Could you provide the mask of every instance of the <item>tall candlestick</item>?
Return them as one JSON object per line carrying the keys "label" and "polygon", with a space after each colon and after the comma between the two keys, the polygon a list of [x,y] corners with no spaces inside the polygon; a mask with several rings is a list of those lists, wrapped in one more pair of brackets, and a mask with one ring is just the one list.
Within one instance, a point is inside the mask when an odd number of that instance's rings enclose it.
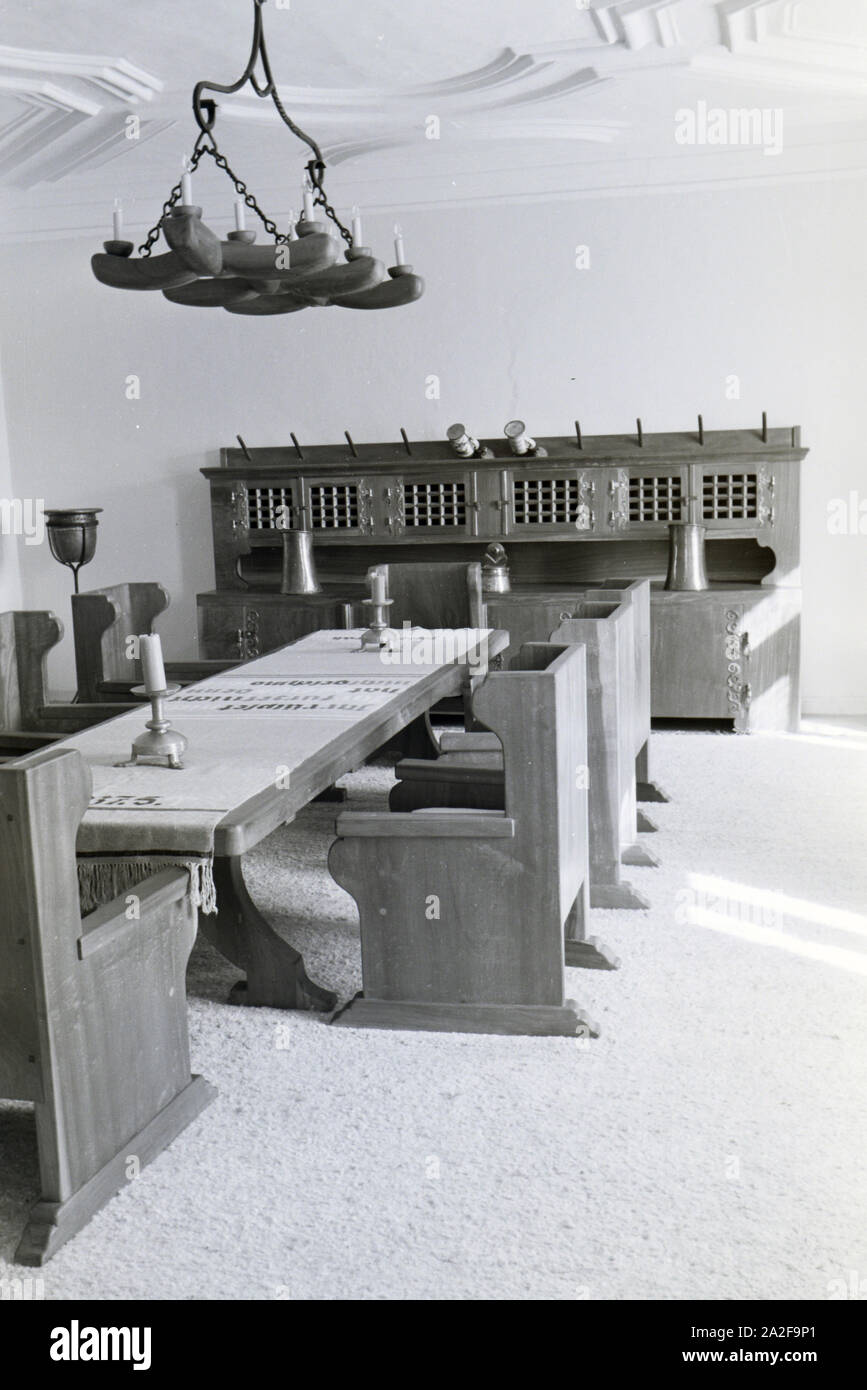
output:
{"label": "tall candlestick", "polygon": [[303,186],[303,202],[304,216],[305,220],[310,221],[314,220],[314,211],[313,190],[308,177],[305,179]]}
{"label": "tall candlestick", "polygon": [[160,637],[156,635],[141,635],[139,639],[140,654],[143,674],[143,682],[147,693],[151,694],[164,691],[167,685],[161,647]]}
{"label": "tall candlestick", "polygon": [[362,245],[362,222],[359,208],[356,204],[352,210],[352,215],[351,228],[353,241],[356,246]]}
{"label": "tall candlestick", "polygon": [[404,243],[400,224],[394,224],[394,243],[395,265],[406,265],[405,256]]}
{"label": "tall candlestick", "polygon": [[238,232],[246,230],[245,205],[241,198],[235,200],[234,207],[235,228]]}
{"label": "tall candlestick", "polygon": [[378,569],[372,569],[370,572],[371,590],[371,598],[376,603],[384,603],[387,597],[386,576]]}
{"label": "tall candlestick", "polygon": [[123,225],[123,214],[121,202],[117,197],[114,201],[113,220],[113,238],[116,242],[122,239]]}

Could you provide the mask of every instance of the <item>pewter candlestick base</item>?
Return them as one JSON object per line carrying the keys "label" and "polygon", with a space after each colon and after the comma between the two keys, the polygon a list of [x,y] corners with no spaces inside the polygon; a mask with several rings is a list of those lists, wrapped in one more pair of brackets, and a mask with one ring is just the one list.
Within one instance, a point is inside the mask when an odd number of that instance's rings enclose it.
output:
{"label": "pewter candlestick base", "polygon": [[179,770],[183,768],[181,758],[187,746],[187,738],[172,728],[170,722],[164,715],[163,704],[164,700],[182,688],[177,684],[170,684],[164,690],[149,693],[144,686],[134,687],[131,693],[135,695],[146,695],[151,702],[152,716],[146,726],[146,730],[133,741],[131,759],[114,764],[119,767],[131,766],[146,761],[166,761],[168,768]]}
{"label": "pewter candlestick base", "polygon": [[369,629],[362,634],[360,647],[356,650],[362,651],[381,650],[385,645],[384,633],[388,631],[388,625],[385,619],[385,610],[394,603],[392,599],[378,600],[371,598],[365,598],[363,603],[373,609]]}

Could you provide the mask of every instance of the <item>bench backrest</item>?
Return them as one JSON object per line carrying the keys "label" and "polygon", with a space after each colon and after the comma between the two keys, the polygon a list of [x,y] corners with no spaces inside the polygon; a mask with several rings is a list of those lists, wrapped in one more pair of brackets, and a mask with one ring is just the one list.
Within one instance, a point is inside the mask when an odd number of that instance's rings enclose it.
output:
{"label": "bench backrest", "polygon": [[522,647],[509,672],[491,672],[473,694],[473,713],[503,742],[506,814],[515,821],[514,856],[537,879],[540,910],[552,903],[564,921],[575,900],[586,874],[587,812],[586,670],[583,646],[532,642]]}
{"label": "bench backrest", "polygon": [[0,1079],[0,1097],[35,1101],[43,1200],[63,1202],[70,1198],[190,1084],[184,977],[197,919],[186,870],[169,868],[147,878],[129,894],[81,917],[76,856],[76,833],[91,796],[92,774],[78,750],[55,747],[0,766]]}
{"label": "bench backrest", "polygon": [[591,793],[596,816],[611,816],[619,827],[619,839],[624,846],[635,840],[636,803],[635,798],[635,722],[633,713],[634,677],[634,634],[632,610],[628,603],[583,600],[575,608],[575,616],[563,622],[552,634],[551,641],[584,643],[586,650],[587,672],[587,717],[592,739],[606,748],[617,746],[616,769],[617,796],[612,809],[605,808]]}
{"label": "bench backrest", "polygon": [[382,564],[378,568],[387,575],[388,593],[393,602],[386,614],[389,627],[400,628],[406,622],[426,629],[482,627],[481,565],[477,562],[463,563],[421,561],[417,563]]}
{"label": "bench backrest", "polygon": [[634,661],[634,699],[633,704],[634,726],[633,744],[637,755],[649,737],[651,714],[651,670],[650,647],[651,630],[650,581],[647,577],[631,581],[607,579],[587,592],[586,597],[603,599],[610,595],[622,602],[628,602],[632,610]]}
{"label": "bench backrest", "polygon": [[0,614],[0,730],[39,729],[42,709],[47,703],[46,655],[62,638],[63,626],[54,614],[48,611],[8,611]]}
{"label": "bench backrest", "polygon": [[53,1085],[52,1038],[58,994],[75,971],[74,958],[81,927],[75,852],[77,827],[91,796],[91,776],[79,752],[48,750],[0,767],[0,879],[5,887],[0,899],[0,1097],[40,1101],[46,1099]]}
{"label": "bench backrest", "polygon": [[129,656],[128,637],[152,633],[154,619],[169,606],[169,594],[160,583],[152,582],[130,582],[72,595],[72,609],[78,696],[80,701],[93,702],[112,698],[99,689],[103,682],[139,684],[142,680],[140,660]]}

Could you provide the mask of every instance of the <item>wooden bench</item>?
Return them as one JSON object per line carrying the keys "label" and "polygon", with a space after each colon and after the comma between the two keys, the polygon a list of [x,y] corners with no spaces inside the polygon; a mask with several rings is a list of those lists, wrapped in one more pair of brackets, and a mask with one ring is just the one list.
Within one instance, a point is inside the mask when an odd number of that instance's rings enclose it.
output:
{"label": "wooden bench", "polygon": [[576,713],[586,706],[585,654],[581,647],[531,643],[522,649],[515,670],[489,673],[473,692],[473,713],[500,737],[505,755],[505,808],[488,810],[419,810],[407,813],[347,813],[339,817],[328,865],[334,877],[357,901],[360,917],[364,992],[333,1020],[346,1025],[469,1032],[585,1034],[596,1030],[564,995],[564,962],[574,956],[614,969],[617,963],[598,942],[585,936],[588,907],[586,725]]}
{"label": "wooden bench", "polygon": [[[611,594],[607,603],[585,595],[570,602],[575,617],[560,609],[559,618],[566,618],[551,635],[551,642],[581,642],[587,650],[587,685],[588,771],[590,822],[590,905],[599,908],[646,909],[648,901],[620,876],[622,863],[654,867],[659,861],[636,840],[637,814],[635,780],[637,738],[646,742],[647,728],[635,715],[636,669],[636,631],[631,603]],[[441,755],[434,763],[406,758],[394,769],[399,780],[389,796],[392,809],[403,811],[424,805],[503,807],[502,751],[490,733],[475,732],[467,734],[444,733],[441,738]],[[583,707],[577,717],[584,720]]]}
{"label": "wooden bench", "polygon": [[0,997],[0,1097],[35,1102],[41,1191],[15,1256],[16,1263],[38,1266],[52,1256],[120,1187],[165,1148],[216,1094],[207,1082],[190,1074],[184,974],[197,927],[187,871],[170,869],[150,877],[132,892],[81,919],[75,856],[76,831],[91,796],[91,776],[79,752],[51,748],[0,767]]}
{"label": "wooden bench", "polygon": [[[166,589],[158,582],[131,582],[72,595],[72,612],[78,700],[82,702],[108,702],[129,699],[132,688],[142,683],[141,665],[137,654],[133,655],[130,638],[152,633],[154,620],[169,607],[170,597]],[[168,683],[188,684],[232,668],[236,662],[188,660],[164,663]]]}
{"label": "wooden bench", "polygon": [[[634,665],[635,695],[632,709],[634,721],[633,732],[636,766],[636,797],[639,802],[668,802],[669,797],[651,778],[649,762],[649,743],[651,728],[651,591],[649,578],[633,580],[606,580],[586,590],[583,597],[589,599],[629,601],[633,612],[635,661]],[[638,816],[638,830],[655,831],[656,825],[640,810]]]}
{"label": "wooden bench", "polygon": [[[405,624],[432,630],[450,628],[485,628],[481,567],[479,562],[445,562],[424,560],[413,563],[384,563],[376,567],[386,578],[388,595],[392,602],[386,614],[389,627],[400,631]],[[404,755],[430,759],[438,755],[439,743],[431,725],[431,712],[427,712],[424,717],[403,731],[395,744]],[[466,700],[442,701],[433,713],[439,721],[464,723],[466,718]]]}
{"label": "wooden bench", "polygon": [[50,743],[63,734],[72,733],[109,718],[130,708],[129,703],[74,703],[52,702],[48,699],[46,665],[48,653],[62,638],[63,626],[53,613],[46,611],[22,611],[0,612],[0,758],[16,757]]}

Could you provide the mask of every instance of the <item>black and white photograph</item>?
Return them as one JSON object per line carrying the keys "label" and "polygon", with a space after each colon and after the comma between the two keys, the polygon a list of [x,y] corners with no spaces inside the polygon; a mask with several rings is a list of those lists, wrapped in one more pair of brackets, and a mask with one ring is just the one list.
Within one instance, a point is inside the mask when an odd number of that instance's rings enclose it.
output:
{"label": "black and white photograph", "polygon": [[240,1304],[285,1336],[285,1303],[577,1303],[578,1324],[629,1344],[653,1310],[669,1367],[719,1362],[832,1365],[824,1318],[852,1327],[867,1296],[867,624],[867,2],[846,0],[0,0],[0,1303],[44,1320],[34,1364],[61,1376],[94,1361],[159,1373],[171,1364],[157,1321],[181,1302]]}

